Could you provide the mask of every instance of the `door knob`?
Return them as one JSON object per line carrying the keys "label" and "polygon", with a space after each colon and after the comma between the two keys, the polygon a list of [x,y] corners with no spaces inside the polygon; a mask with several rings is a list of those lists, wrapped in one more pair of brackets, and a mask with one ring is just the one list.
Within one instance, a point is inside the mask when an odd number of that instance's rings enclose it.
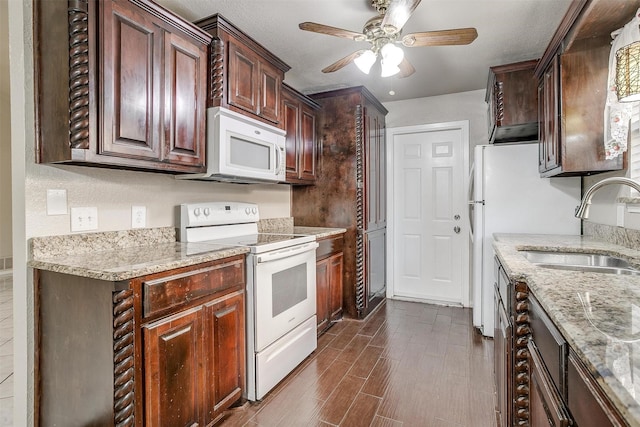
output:
{"label": "door knob", "polygon": [[453,229],[455,233],[460,233],[461,229],[459,226],[455,226]]}
{"label": "door knob", "polygon": [[460,220],[460,215],[456,214],[454,217],[454,220]]}

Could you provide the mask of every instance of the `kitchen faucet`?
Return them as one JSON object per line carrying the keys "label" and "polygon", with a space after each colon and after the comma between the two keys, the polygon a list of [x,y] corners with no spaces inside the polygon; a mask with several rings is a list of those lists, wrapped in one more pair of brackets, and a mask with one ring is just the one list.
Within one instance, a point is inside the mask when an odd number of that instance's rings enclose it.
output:
{"label": "kitchen faucet", "polygon": [[575,218],[587,219],[588,217],[591,200],[595,192],[602,187],[611,184],[623,184],[631,187],[640,193],[640,183],[637,182],[629,178],[623,177],[610,177],[600,181],[591,186],[585,193],[579,206],[576,207],[575,214]]}

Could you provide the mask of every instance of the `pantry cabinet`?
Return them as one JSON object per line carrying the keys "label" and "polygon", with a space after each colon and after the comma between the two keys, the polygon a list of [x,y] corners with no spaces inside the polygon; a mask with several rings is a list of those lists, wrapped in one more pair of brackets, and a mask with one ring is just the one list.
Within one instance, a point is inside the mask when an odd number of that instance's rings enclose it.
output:
{"label": "pantry cabinet", "polygon": [[539,170],[542,177],[584,175],[626,168],[624,155],[610,160],[605,159],[604,140],[604,112],[611,41],[610,33],[626,24],[640,6],[639,0],[581,0],[570,3],[568,10],[535,70],[538,81],[539,104],[539,141],[540,153]]}
{"label": "pantry cabinet", "polygon": [[534,141],[538,136],[538,119],[537,104],[538,94],[536,82],[533,72],[538,60],[531,60],[522,62],[490,67],[486,95],[486,101],[488,105],[489,135],[489,143],[495,143]]}
{"label": "pantry cabinet", "polygon": [[36,425],[125,425],[130,426],[211,425],[219,419],[223,412],[240,399],[245,386],[245,256],[240,255],[119,282],[114,282],[47,271],[37,270],[35,275],[37,307],[36,326],[38,333],[36,357],[38,410],[36,416]]}
{"label": "pantry cabinet", "polygon": [[344,239],[342,235],[337,236],[333,236],[318,240],[319,247],[316,250],[316,283],[317,325],[318,335],[326,331],[334,322],[342,317],[343,269],[343,253]]}
{"label": "pantry cabinet", "polygon": [[207,50],[212,36],[149,0],[123,0],[71,2],[56,0],[37,0],[34,5],[35,56],[37,135],[37,161],[41,163],[63,163],[117,167],[168,172],[203,172],[205,168],[205,113],[207,89]]}
{"label": "pantry cabinet", "polygon": [[318,155],[318,151],[315,127],[316,123],[316,112],[321,107],[309,98],[287,85],[283,83],[282,118],[286,135],[286,179],[289,184],[311,184],[315,183]]}
{"label": "pantry cabinet", "polygon": [[292,213],[297,225],[346,228],[344,239],[343,309],[346,315],[355,318],[364,318],[385,298],[386,278],[385,270],[386,260],[385,244],[386,236],[386,181],[385,118],[388,110],[363,86],[359,86],[309,95],[321,108],[317,114],[316,130],[318,139],[322,141],[319,155],[321,162],[318,166],[315,185],[295,186],[292,190]]}
{"label": "pantry cabinet", "polygon": [[284,74],[290,67],[219,14],[215,14],[194,23],[206,31],[213,37],[209,50],[209,91],[207,99],[207,107],[216,107],[221,106],[278,127],[283,128],[284,124],[281,116],[282,86]]}

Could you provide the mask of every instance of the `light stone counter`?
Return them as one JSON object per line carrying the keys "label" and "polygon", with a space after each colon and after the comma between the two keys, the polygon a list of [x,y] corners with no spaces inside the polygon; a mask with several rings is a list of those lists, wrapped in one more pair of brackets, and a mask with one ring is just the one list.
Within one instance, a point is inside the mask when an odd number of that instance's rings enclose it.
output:
{"label": "light stone counter", "polygon": [[126,280],[145,275],[206,262],[247,253],[249,248],[223,246],[204,243],[183,243],[175,241],[175,230],[171,227],[164,228],[145,229],[98,233],[88,233],[34,238],[30,240],[30,259],[27,265],[32,268],[109,281],[117,281]]}
{"label": "light stone counter", "polygon": [[528,261],[519,251],[528,250],[561,251],[610,254],[626,259],[636,266],[640,266],[640,251],[580,236],[496,234],[494,246],[497,255],[510,278],[526,282],[530,290],[558,328],[571,347],[580,357],[614,404],[630,425],[640,427],[640,276],[620,275],[552,269],[536,266]]}
{"label": "light stone counter", "polygon": [[295,226],[293,230],[293,234],[315,235],[317,240],[328,237],[345,233],[347,230],[344,228],[337,228],[315,227],[299,226]]}

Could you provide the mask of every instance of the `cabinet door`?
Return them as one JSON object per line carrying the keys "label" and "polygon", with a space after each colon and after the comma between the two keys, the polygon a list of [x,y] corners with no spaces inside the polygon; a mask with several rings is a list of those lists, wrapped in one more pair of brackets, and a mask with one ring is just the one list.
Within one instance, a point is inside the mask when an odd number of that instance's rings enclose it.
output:
{"label": "cabinet door", "polygon": [[103,36],[99,60],[102,70],[100,74],[100,90],[101,98],[98,115],[101,132],[98,150],[99,154],[130,158],[159,160],[161,156],[160,129],[160,107],[162,102],[155,98],[161,91],[161,74],[163,70],[161,53],[163,30],[154,24],[151,19],[136,10],[136,6],[128,2],[106,1],[99,2],[101,26]]}
{"label": "cabinet door", "polygon": [[329,310],[330,288],[330,262],[331,258],[326,258],[316,262],[316,303],[317,329],[319,333],[328,328],[330,315]]}
{"label": "cabinet door", "polygon": [[167,33],[165,39],[165,102],[164,135],[166,159],[171,163],[198,166],[203,166],[205,157],[205,102],[206,92],[207,52],[204,46],[195,43],[177,33]]}
{"label": "cabinet door", "polygon": [[540,125],[545,129],[542,134],[543,138],[539,143],[542,144],[542,149],[544,157],[544,162],[543,171],[548,171],[560,166],[560,141],[558,124],[559,120],[559,64],[558,57],[556,57],[542,76],[542,96],[538,102],[542,102],[541,121]]}
{"label": "cabinet door", "polygon": [[258,88],[260,100],[258,114],[262,117],[272,122],[277,125],[280,120],[280,101],[282,82],[281,72],[274,66],[264,61],[260,61],[259,66],[259,88]]}
{"label": "cabinet door", "polygon": [[343,253],[339,253],[332,256],[328,259],[329,271],[328,278],[329,276],[329,303],[328,308],[330,320],[333,321],[338,319],[342,316],[343,293]]}
{"label": "cabinet door", "polygon": [[384,297],[386,286],[386,229],[365,233],[365,263],[366,267],[365,278],[365,289],[367,297],[367,301],[377,297]]}
{"label": "cabinet door", "polygon": [[205,305],[205,336],[206,348],[204,353],[207,366],[207,385],[205,409],[205,425],[209,425],[213,421],[226,409],[241,397],[245,379],[245,327],[244,304],[244,291],[237,291],[215,300]]}
{"label": "cabinet door", "polygon": [[374,108],[365,108],[364,127],[365,150],[366,156],[365,160],[366,208],[366,212],[367,230],[376,229],[386,226],[386,166],[385,161],[386,157],[385,130],[384,116],[378,113]]}
{"label": "cabinet door", "polygon": [[510,425],[512,404],[511,379],[511,327],[501,300],[498,287],[495,287],[494,292],[495,325],[494,330],[494,369],[496,393],[496,408],[499,413],[500,427],[506,427]]}
{"label": "cabinet door", "polygon": [[386,188],[387,181],[386,158],[386,129],[384,116],[379,116],[377,121],[378,149],[378,177],[379,179],[378,192],[377,227],[386,227],[387,209],[386,202],[387,204],[387,186]]}
{"label": "cabinet door", "polygon": [[143,327],[145,383],[145,426],[186,426],[201,425],[201,410],[204,378],[201,365],[203,345],[202,322],[202,309],[198,307],[161,320]]}
{"label": "cabinet door", "polygon": [[308,108],[303,105],[301,109],[300,122],[300,135],[299,144],[300,148],[299,155],[299,178],[306,181],[315,181],[316,177],[316,163],[317,153],[315,133],[315,113],[312,109]]}
{"label": "cabinet door", "polygon": [[259,59],[255,53],[229,40],[228,100],[229,104],[233,105],[258,115],[259,110],[258,105],[258,91]]}
{"label": "cabinet door", "polygon": [[283,113],[284,129],[286,133],[286,137],[285,141],[286,147],[286,174],[287,180],[293,181],[297,181],[300,175],[299,172],[300,146],[299,142],[300,138],[299,120],[300,114],[300,108],[299,103],[295,100],[285,96],[283,102]]}
{"label": "cabinet door", "polygon": [[568,358],[567,376],[568,382],[568,405],[578,427],[597,427],[623,426],[627,424],[608,401],[588,370],[573,352],[571,351]]}
{"label": "cabinet door", "polygon": [[566,427],[571,425],[571,420],[562,400],[551,379],[533,341],[529,341],[528,345],[529,357],[529,372],[530,380],[529,425],[532,427]]}

